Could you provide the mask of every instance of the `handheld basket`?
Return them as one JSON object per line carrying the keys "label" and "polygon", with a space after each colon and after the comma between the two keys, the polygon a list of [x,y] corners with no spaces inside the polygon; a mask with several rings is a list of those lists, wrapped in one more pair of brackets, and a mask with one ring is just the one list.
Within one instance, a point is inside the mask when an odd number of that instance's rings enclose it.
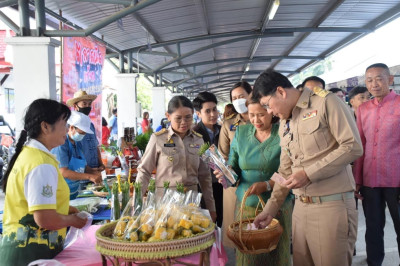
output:
{"label": "handheld basket", "polygon": [[103,255],[130,260],[149,260],[179,257],[199,252],[212,246],[215,240],[214,233],[214,224],[208,228],[208,230],[193,237],[166,241],[154,242],[129,242],[113,239],[111,237],[117,222],[117,221],[103,225],[96,232],[96,238],[97,240],[96,249]]}
{"label": "handheld basket", "polygon": [[[255,218],[249,218],[243,221],[243,210],[245,206],[245,203],[249,193],[249,190],[247,190],[242,200],[240,210],[239,221],[232,223],[229,227],[227,232],[227,236],[231,239],[238,250],[243,253],[250,254],[256,254],[267,253],[275,249],[276,249],[278,242],[283,231],[283,229],[278,220],[274,219],[272,221],[268,227],[264,229],[252,230],[248,230],[242,229],[253,222]],[[258,196],[263,208],[265,204],[262,198]]]}

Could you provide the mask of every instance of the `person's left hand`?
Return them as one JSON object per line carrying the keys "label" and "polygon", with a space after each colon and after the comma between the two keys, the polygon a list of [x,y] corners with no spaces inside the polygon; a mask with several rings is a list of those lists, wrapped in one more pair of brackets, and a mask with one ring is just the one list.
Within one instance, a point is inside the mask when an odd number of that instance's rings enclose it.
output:
{"label": "person's left hand", "polygon": [[258,195],[262,194],[262,193],[267,191],[267,184],[264,182],[257,182],[255,183],[249,187],[249,195],[254,195],[252,194]]}
{"label": "person's left hand", "polygon": [[210,211],[210,215],[212,219],[212,220],[215,224],[217,216],[216,211]]}
{"label": "person's left hand", "polygon": [[79,211],[76,207],[70,206],[69,205],[69,210],[68,214],[72,214],[79,213]]}
{"label": "person's left hand", "polygon": [[289,176],[288,176],[287,180],[283,183],[287,188],[291,189],[295,189],[303,187],[309,183],[311,182],[304,170],[302,170],[297,172],[296,172]]}

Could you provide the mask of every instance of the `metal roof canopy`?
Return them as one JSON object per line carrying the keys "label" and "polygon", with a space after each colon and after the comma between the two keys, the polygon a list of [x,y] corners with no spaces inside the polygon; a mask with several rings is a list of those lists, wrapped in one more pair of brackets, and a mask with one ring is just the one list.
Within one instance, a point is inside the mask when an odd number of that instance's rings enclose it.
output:
{"label": "metal roof canopy", "polygon": [[[271,20],[269,14],[275,0],[140,0],[42,0],[29,1],[23,0],[5,0],[0,3],[0,7],[12,6],[20,11],[20,28],[0,11],[0,19],[21,36],[90,36],[105,43],[107,48],[107,60],[122,73],[128,72],[145,73],[146,78],[153,77],[152,84],[167,86],[172,90],[190,94],[204,90],[215,92],[221,97],[226,95],[233,84],[241,80],[246,80],[252,83],[259,73],[268,68],[274,68],[287,75],[299,72],[316,61],[321,60],[343,47],[392,20],[400,16],[400,4],[398,0],[310,0],[301,3],[295,0],[281,0],[275,17]],[[45,24],[55,26],[60,21],[70,26],[75,30],[47,30]],[[36,17],[36,30],[30,30],[29,16]]]}

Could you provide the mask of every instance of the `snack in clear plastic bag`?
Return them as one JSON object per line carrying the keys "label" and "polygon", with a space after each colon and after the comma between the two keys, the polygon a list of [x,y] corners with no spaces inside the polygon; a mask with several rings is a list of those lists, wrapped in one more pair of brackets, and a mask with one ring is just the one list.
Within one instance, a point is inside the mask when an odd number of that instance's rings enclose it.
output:
{"label": "snack in clear plastic bag", "polygon": [[224,175],[224,177],[228,184],[226,185],[223,184],[226,189],[227,185],[231,186],[235,184],[238,180],[238,176],[232,168],[226,162],[220,153],[215,145],[211,145],[201,156],[204,162],[208,163],[209,167],[214,170],[220,170]]}

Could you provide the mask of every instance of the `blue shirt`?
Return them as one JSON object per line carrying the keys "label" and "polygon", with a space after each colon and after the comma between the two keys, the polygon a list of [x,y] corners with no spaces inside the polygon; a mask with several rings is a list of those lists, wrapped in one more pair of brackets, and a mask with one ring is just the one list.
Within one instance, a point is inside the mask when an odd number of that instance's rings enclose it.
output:
{"label": "blue shirt", "polygon": [[109,123],[111,128],[111,135],[118,135],[118,129],[117,118],[114,114],[110,119]]}
{"label": "blue shirt", "polygon": [[93,134],[86,134],[82,141],[80,141],[85,158],[87,162],[87,165],[92,168],[96,168],[99,167],[98,147],[99,143],[96,136],[95,129],[93,123],[91,123],[90,129],[95,133]]}
{"label": "blue shirt", "polygon": [[73,148],[72,151],[69,147],[68,139],[67,139],[64,144],[52,149],[51,152],[53,154],[57,157],[57,159],[59,162],[59,168],[66,167],[68,168],[71,157],[80,158],[80,154],[79,150],[83,151],[82,150],[82,146],[81,142],[75,142],[75,145],[71,143],[71,144]]}

